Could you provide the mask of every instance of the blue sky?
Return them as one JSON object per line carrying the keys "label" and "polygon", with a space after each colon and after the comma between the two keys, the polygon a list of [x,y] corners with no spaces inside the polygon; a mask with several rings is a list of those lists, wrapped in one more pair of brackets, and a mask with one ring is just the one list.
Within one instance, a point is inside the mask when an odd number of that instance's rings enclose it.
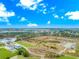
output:
{"label": "blue sky", "polygon": [[79,28],[79,0],[0,0],[0,28]]}

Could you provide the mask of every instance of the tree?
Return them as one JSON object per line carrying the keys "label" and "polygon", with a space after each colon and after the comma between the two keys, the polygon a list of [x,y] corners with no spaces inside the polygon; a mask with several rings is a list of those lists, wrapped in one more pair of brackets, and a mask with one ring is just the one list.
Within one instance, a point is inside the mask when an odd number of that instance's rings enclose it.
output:
{"label": "tree", "polygon": [[25,49],[24,48],[20,48],[16,50],[18,50],[18,55],[23,55],[24,57],[28,57],[29,56],[29,52]]}
{"label": "tree", "polygon": [[10,57],[5,58],[8,59],[10,59]]}

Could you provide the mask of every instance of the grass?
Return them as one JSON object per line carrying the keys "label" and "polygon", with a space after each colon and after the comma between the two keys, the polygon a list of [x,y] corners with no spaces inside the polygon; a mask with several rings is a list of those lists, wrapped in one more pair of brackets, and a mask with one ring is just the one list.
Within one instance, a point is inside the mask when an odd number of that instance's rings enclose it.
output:
{"label": "grass", "polygon": [[17,59],[24,59],[26,58],[21,55],[18,55]]}
{"label": "grass", "polygon": [[40,59],[40,57],[28,57],[28,59]]}
{"label": "grass", "polygon": [[27,42],[21,41],[17,41],[17,43],[22,45],[28,48],[31,47],[33,47],[33,45]]}
{"label": "grass", "polygon": [[6,58],[11,57],[15,55],[17,54],[15,53],[11,53],[13,52],[6,50],[8,49],[2,48],[0,48],[0,59],[8,59]]}
{"label": "grass", "polygon": [[21,55],[17,55],[15,56],[14,56],[10,59],[24,59],[26,58]]}
{"label": "grass", "polygon": [[4,44],[2,43],[0,43],[0,47],[4,46]]}
{"label": "grass", "polygon": [[78,59],[76,57],[70,56],[62,56],[58,58],[56,59]]}
{"label": "grass", "polygon": [[26,59],[24,58],[29,59],[40,59],[40,57],[24,57],[20,55],[19,56],[18,54],[17,59]]}

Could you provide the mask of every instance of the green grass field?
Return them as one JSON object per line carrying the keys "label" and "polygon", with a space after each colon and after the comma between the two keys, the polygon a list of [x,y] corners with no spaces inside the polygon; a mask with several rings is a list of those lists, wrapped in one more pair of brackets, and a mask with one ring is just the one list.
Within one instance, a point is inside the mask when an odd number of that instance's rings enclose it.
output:
{"label": "green grass field", "polygon": [[42,59],[39,57],[28,57],[28,59]]}
{"label": "green grass field", "polygon": [[24,59],[26,57],[21,56],[23,55],[19,55],[18,54],[17,59]]}
{"label": "green grass field", "polygon": [[31,47],[33,47],[33,45],[27,42],[21,41],[17,41],[16,43],[20,44],[28,48]]}
{"label": "green grass field", "polygon": [[15,55],[17,54],[15,53],[11,53],[13,52],[6,50],[8,49],[2,48],[0,48],[0,59],[9,59],[7,58]]}
{"label": "green grass field", "polygon": [[0,43],[0,47],[4,46],[4,44]]}
{"label": "green grass field", "polygon": [[56,59],[79,59],[77,57],[69,56],[62,56],[58,58]]}
{"label": "green grass field", "polygon": [[17,59],[26,59],[24,58],[29,59],[40,59],[40,57],[24,57],[20,55],[18,55]]}

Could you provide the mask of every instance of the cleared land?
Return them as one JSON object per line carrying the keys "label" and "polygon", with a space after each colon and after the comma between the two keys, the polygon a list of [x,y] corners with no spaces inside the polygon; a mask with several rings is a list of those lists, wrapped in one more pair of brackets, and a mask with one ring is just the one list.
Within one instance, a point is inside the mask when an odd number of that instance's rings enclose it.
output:
{"label": "cleared land", "polygon": [[[38,55],[41,56],[41,55],[44,55],[45,56],[46,53],[51,52],[51,51],[56,52],[56,53],[59,52],[60,50],[63,50],[62,46],[60,45],[61,43],[64,42],[64,39],[66,42],[74,42],[74,40],[71,39],[72,38],[56,37],[54,36],[54,37],[53,36],[41,36],[41,37],[30,38],[30,39],[27,39],[22,41],[17,41],[17,43],[21,44],[22,45],[28,48],[33,53]],[[75,55],[74,57],[71,57],[70,55],[72,55],[72,54],[69,54],[69,56],[60,56],[60,57],[58,57],[56,59],[79,59]],[[78,49],[78,47],[77,48]],[[66,40],[65,39],[66,39]],[[77,42],[78,42],[78,41]],[[74,55],[74,54],[73,54]],[[54,56],[54,55],[53,55]],[[49,58],[48,58],[49,59]]]}

